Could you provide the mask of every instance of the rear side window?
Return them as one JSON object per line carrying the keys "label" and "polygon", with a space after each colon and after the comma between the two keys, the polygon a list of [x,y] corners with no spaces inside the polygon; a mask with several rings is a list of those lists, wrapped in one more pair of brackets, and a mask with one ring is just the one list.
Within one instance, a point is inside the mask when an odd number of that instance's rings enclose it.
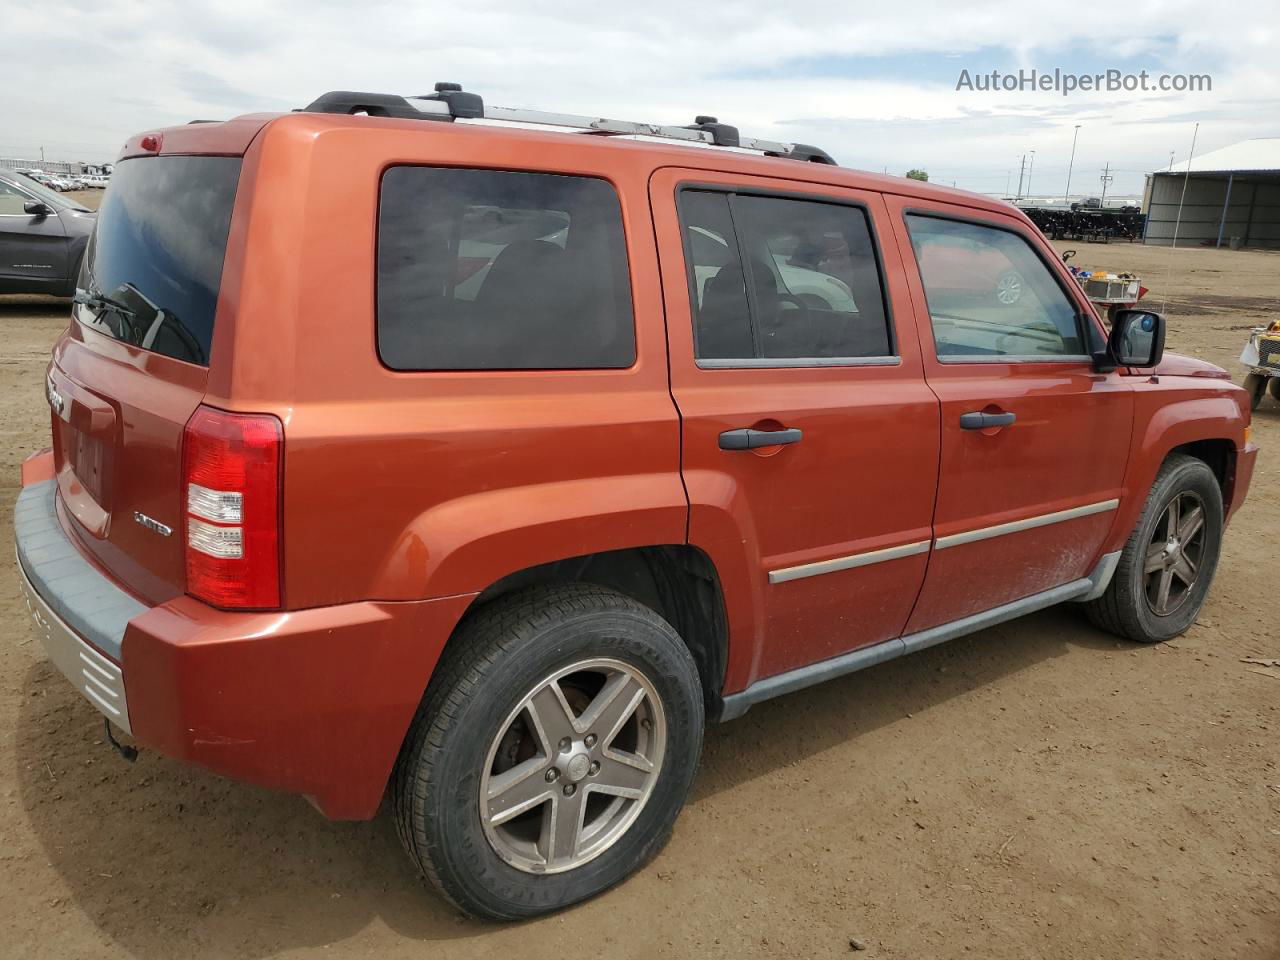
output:
{"label": "rear side window", "polygon": [[1018,233],[974,223],[910,214],[906,218],[928,305],[939,360],[970,361],[1008,357],[1027,359],[1077,358],[1086,354],[1075,306],[1029,243]]}
{"label": "rear side window", "polygon": [[613,187],[602,179],[502,171],[399,166],[388,170],[382,180],[378,233],[377,280],[377,337],[381,361],[396,370],[459,370],[621,368],[632,365],[636,355],[627,262],[619,202]]}
{"label": "rear side window", "polygon": [[185,361],[206,366],[213,335],[215,312],[234,201],[241,167],[241,158],[172,156],[128,159],[117,164],[85,256],[77,285],[90,301],[80,306],[76,315],[85,324],[116,339]]}
{"label": "rear side window", "polygon": [[893,352],[880,272],[867,214],[857,207],[799,199],[695,190],[681,192],[680,209],[685,239],[698,359],[710,361],[839,361],[889,357]]}

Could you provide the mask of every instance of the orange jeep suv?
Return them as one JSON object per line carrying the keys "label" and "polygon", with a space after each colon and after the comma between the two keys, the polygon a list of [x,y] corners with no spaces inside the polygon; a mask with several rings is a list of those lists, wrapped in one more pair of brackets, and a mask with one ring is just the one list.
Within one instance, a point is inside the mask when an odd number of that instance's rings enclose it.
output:
{"label": "orange jeep suv", "polygon": [[1192,624],[1210,588],[1226,523],[1246,495],[1254,462],[1247,397],[1217,366],[1163,353],[1164,321],[1155,313],[1123,311],[1109,332],[1040,232],[1013,206],[961,191],[840,168],[819,148],[752,139],[708,116],[678,128],[498,108],[450,83],[423,97],[332,92],[300,111],[157,130],[125,144],[84,258],[71,319],[47,370],[53,448],[26,460],[14,519],[20,577],[48,655],[109,723],[143,745],[227,776],[305,795],[328,818],[373,818],[386,795],[409,855],[447,898],[469,913],[510,920],[562,907],[611,887],[655,855],[671,832],[698,765],[705,723],[739,716],[753,704],[1063,601],[1080,601],[1096,625],[1139,643],[1167,640]]}

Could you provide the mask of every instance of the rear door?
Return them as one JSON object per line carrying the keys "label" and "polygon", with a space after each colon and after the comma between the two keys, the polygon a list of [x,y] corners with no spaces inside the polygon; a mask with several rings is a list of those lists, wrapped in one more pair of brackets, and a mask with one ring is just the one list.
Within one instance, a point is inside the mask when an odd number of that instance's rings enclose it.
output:
{"label": "rear door", "polygon": [[[38,198],[5,179],[0,179],[0,280],[38,281],[29,288],[38,289],[39,284],[52,284],[65,279],[68,272],[66,231],[56,211],[39,217],[26,212],[24,205]],[[16,288],[21,284],[10,284]]]}
{"label": "rear door", "polygon": [[650,181],[667,309],[672,391],[682,417],[682,470],[691,503],[689,540],[712,556],[726,591],[732,646],[726,689],[733,693],[751,682],[900,635],[922,581],[928,559],[938,460],[938,402],[925,384],[901,267],[879,194],[696,170],[663,169]]}
{"label": "rear door", "polygon": [[1051,247],[1014,217],[900,197],[887,197],[911,284],[928,383],[942,402],[942,457],[935,525],[936,544],[927,579],[906,631],[915,632],[1026,597],[1085,576],[1094,566],[1119,504],[1133,421],[1133,394],[1120,374],[1095,372],[1089,355],[1103,335],[1079,288],[1066,274]]}
{"label": "rear door", "polygon": [[159,156],[120,161],[101,208],[78,283],[93,301],[75,306],[71,329],[56,346],[46,385],[53,410],[53,439],[60,500],[81,543],[135,593],[152,604],[165,601],[186,588],[181,523],[181,451],[184,426],[204,396],[223,263],[241,163],[238,157]]}

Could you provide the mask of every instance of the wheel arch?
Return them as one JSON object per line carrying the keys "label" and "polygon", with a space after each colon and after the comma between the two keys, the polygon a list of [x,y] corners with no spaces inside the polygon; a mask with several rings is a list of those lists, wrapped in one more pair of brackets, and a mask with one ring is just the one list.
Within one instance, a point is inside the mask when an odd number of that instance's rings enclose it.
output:
{"label": "wheel arch", "polygon": [[665,544],[594,552],[543,563],[510,573],[493,582],[476,596],[444,646],[444,657],[467,619],[489,603],[516,591],[539,586],[580,582],[612,588],[653,609],[673,626],[689,649],[697,666],[708,715],[714,718],[720,714],[728,653],[728,633],[723,590],[718,571],[709,556],[697,547],[686,544]]}
{"label": "wheel arch", "polygon": [[1185,454],[1206,462],[1217,478],[1223,495],[1224,515],[1230,517],[1238,503],[1235,496],[1235,476],[1239,450],[1243,444],[1249,413],[1242,405],[1243,393],[1227,382],[1209,381],[1193,390],[1186,389],[1138,391],[1135,419],[1134,446],[1125,485],[1126,495],[1118,512],[1106,550],[1120,549],[1137,522],[1152,484],[1164,463],[1174,454]]}
{"label": "wheel arch", "polygon": [[1230,513],[1234,490],[1234,483],[1237,452],[1234,442],[1226,438],[1211,438],[1188,442],[1172,448],[1165,457],[1163,463],[1173,456],[1180,454],[1190,456],[1203,462],[1213,471],[1222,493],[1225,514]]}

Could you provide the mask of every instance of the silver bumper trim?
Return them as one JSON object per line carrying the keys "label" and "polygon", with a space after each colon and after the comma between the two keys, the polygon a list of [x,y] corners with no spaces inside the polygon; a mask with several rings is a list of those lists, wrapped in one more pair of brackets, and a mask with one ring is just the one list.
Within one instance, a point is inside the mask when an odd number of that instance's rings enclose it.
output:
{"label": "silver bumper trim", "polygon": [[127,732],[132,733],[122,669],[78,636],[51,608],[38,593],[20,562],[17,566],[21,585],[35,628],[49,658],[72,684],[107,718]]}

